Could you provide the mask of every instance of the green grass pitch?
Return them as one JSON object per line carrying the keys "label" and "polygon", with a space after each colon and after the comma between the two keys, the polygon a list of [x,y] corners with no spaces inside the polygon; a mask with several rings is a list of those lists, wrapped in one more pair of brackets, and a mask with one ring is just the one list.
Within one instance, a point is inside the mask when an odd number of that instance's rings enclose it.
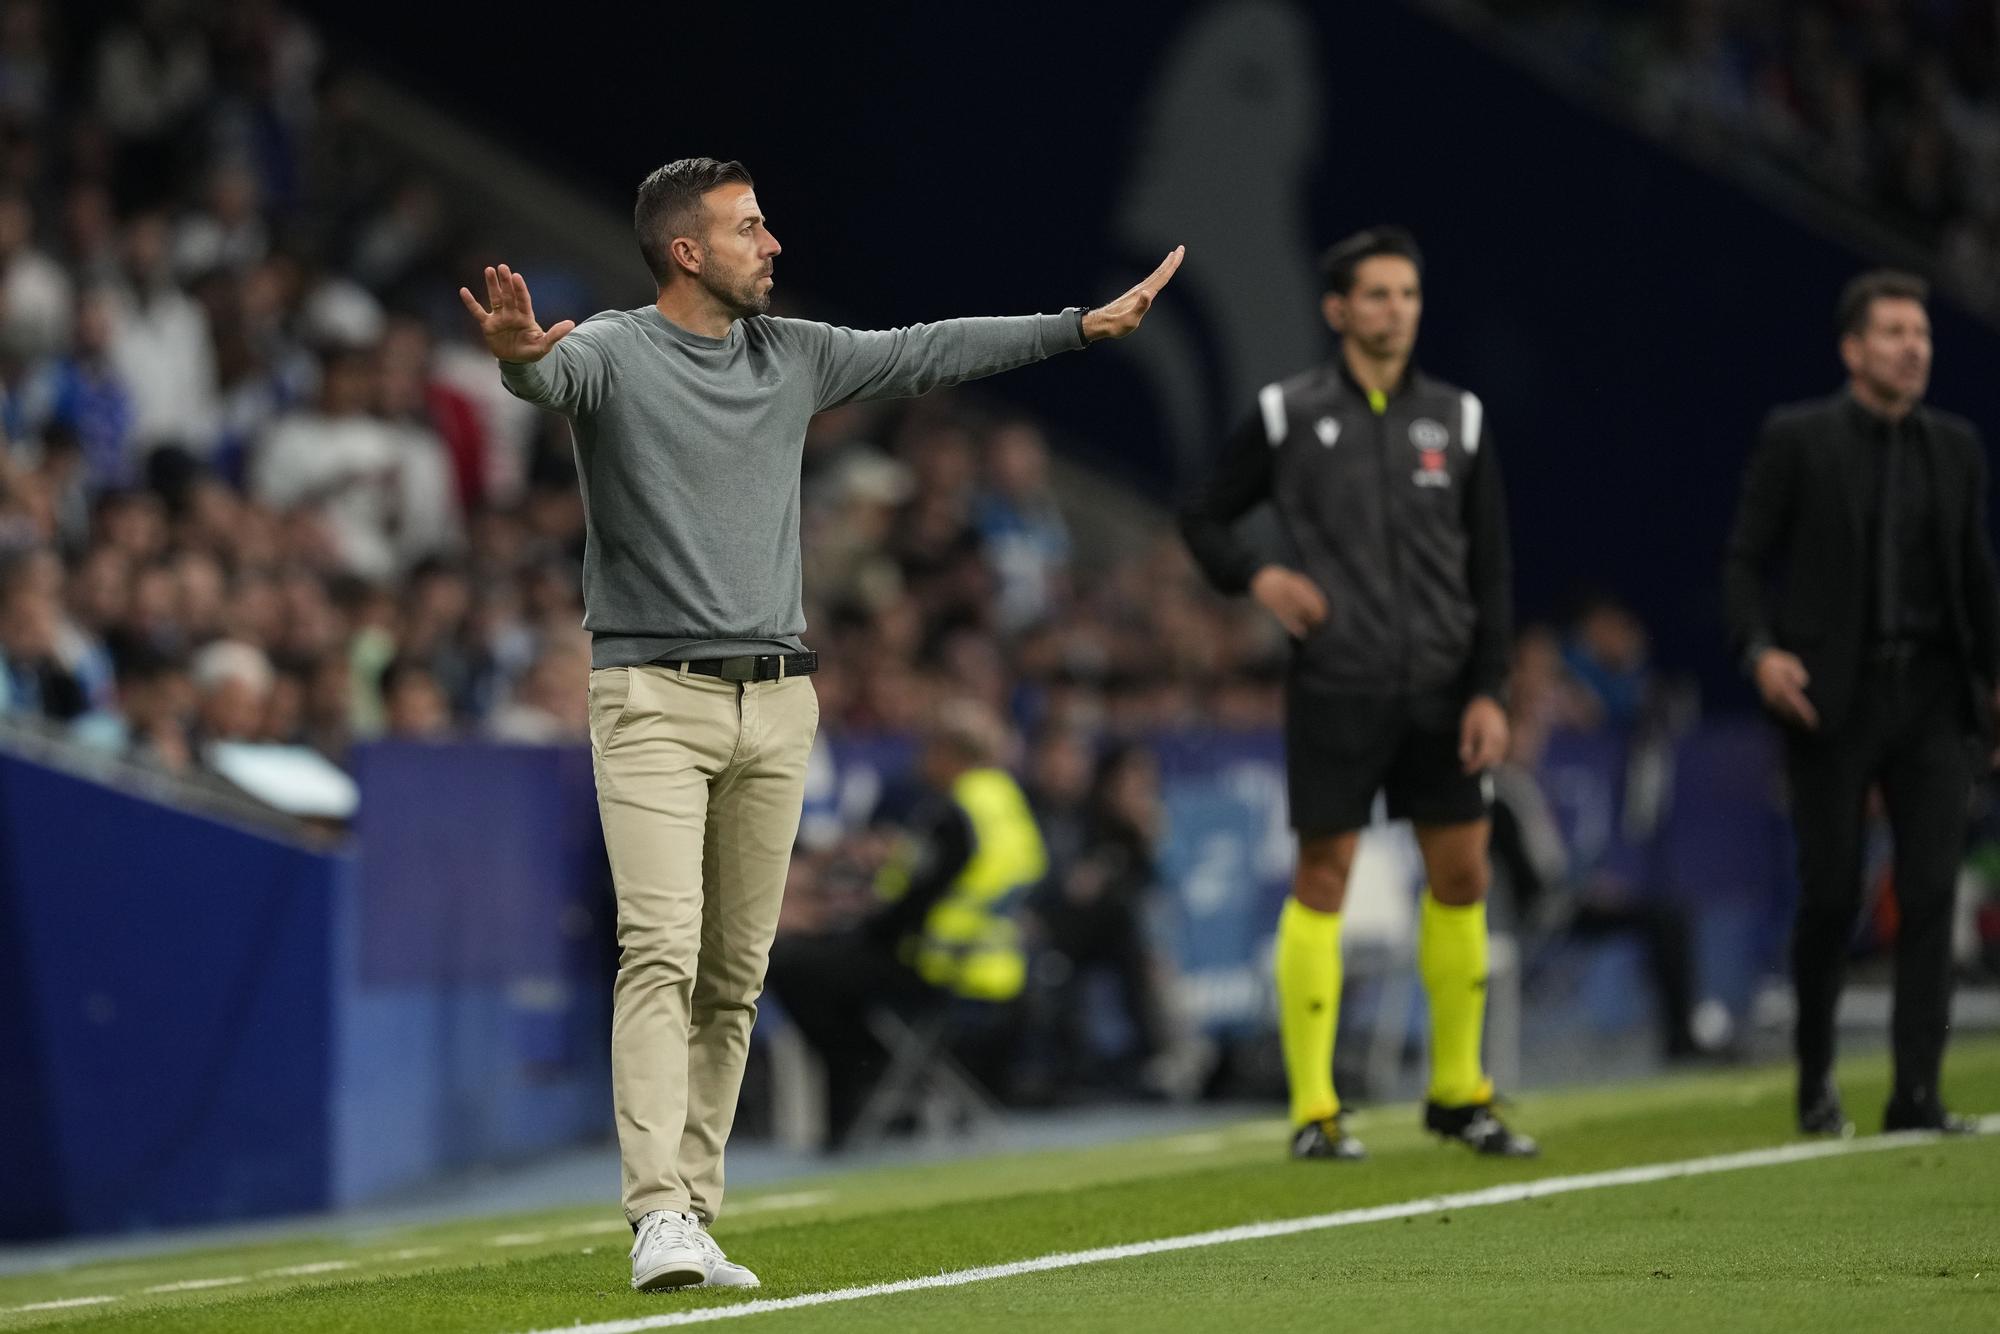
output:
{"label": "green grass pitch", "polygon": [[[613,1206],[169,1254],[0,1279],[0,1331],[461,1331],[502,1334],[653,1317],[900,1280],[1049,1255],[1473,1191],[1486,1187],[1765,1148],[1790,1141],[1788,1071],[1762,1068],[1523,1097],[1511,1114],[1545,1149],[1537,1163],[1485,1162],[1422,1137],[1410,1107],[1372,1109],[1356,1119],[1374,1157],[1363,1165],[1288,1162],[1278,1119],[1117,1145],[815,1177],[736,1196],[716,1235],[765,1279],[756,1293],[630,1293],[626,1231]],[[743,1330],[1223,1330],[1228,1334],[1289,1330],[1695,1330],[2000,1330],[2000,1136],[1982,1136],[1464,1208],[729,1319],[722,1327]],[[1957,1043],[1945,1085],[1957,1107],[1976,1113],[2000,1109],[2000,1040]],[[1884,1056],[1851,1058],[1843,1074],[1850,1111],[1870,1130],[1882,1102]]]}

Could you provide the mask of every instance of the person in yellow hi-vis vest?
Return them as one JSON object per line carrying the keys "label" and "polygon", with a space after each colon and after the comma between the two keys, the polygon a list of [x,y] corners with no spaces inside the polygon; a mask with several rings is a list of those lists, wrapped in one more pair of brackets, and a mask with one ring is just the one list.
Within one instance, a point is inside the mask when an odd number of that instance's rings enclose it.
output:
{"label": "person in yellow hi-vis vest", "polygon": [[1020,902],[1047,871],[1047,854],[1027,798],[1000,761],[1007,748],[1005,726],[985,707],[961,700],[941,709],[926,733],[918,764],[919,792],[902,821],[903,835],[876,877],[877,906],[840,930],[779,937],[773,951],[767,985],[826,1064],[828,1148],[842,1145],[887,1057],[870,1030],[867,1014],[878,1005],[906,1010],[955,1001],[984,1003],[974,1048],[957,1054],[993,1087],[1003,1083],[1015,1026],[1013,1005],[1026,983],[1027,962],[1017,918]]}

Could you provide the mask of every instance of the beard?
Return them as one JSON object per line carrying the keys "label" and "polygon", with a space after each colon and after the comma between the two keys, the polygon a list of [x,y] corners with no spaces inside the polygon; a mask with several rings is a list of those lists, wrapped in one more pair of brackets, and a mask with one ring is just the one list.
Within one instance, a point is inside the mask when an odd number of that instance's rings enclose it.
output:
{"label": "beard", "polygon": [[761,271],[740,280],[712,280],[707,272],[702,273],[702,285],[733,317],[740,318],[767,313],[771,300],[770,291],[762,288],[763,279],[769,276],[768,271]]}

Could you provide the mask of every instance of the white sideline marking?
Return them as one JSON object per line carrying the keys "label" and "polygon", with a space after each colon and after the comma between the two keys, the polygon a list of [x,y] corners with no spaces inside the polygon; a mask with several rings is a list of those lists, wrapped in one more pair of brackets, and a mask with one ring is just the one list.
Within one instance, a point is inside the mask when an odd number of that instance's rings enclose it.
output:
{"label": "white sideline marking", "polygon": [[355,1261],[327,1261],[290,1266],[261,1271],[257,1277],[282,1277],[303,1276],[352,1269],[358,1267]]}
{"label": "white sideline marking", "polygon": [[[1931,1132],[1909,1132],[1844,1140],[1811,1142],[1716,1156],[1523,1182],[1466,1192],[1293,1219],[1251,1224],[1149,1241],[1077,1251],[911,1279],[624,1320],[572,1325],[533,1334],[636,1334],[640,1331],[710,1322],[922,1290],[944,1288],[1092,1264],[1430,1214],[1519,1202],[1543,1197],[1685,1178],[1927,1144],[1942,1138]],[[1980,1134],[2000,1133],[2000,1114],[1979,1119]]]}
{"label": "white sideline marking", "polygon": [[834,1191],[813,1191],[772,1195],[750,1200],[727,1210],[729,1216],[745,1213],[782,1210],[812,1207],[831,1200],[836,1196]]}
{"label": "white sideline marking", "polygon": [[445,1253],[445,1248],[438,1246],[426,1246],[420,1247],[406,1248],[389,1253],[379,1258],[384,1261],[396,1262],[437,1256]]}
{"label": "white sideline marking", "polygon": [[40,1302],[11,1308],[10,1312],[29,1312],[89,1306],[114,1302],[119,1299],[114,1295],[97,1295]]}
{"label": "white sideline marking", "polygon": [[154,1294],[197,1290],[230,1286],[248,1282],[247,1276],[225,1276],[213,1278],[185,1280],[152,1286],[141,1290],[147,1294]]}

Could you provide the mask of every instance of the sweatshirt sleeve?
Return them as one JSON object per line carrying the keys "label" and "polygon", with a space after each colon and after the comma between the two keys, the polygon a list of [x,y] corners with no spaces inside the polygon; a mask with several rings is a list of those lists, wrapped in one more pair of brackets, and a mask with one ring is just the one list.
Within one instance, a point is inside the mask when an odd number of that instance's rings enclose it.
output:
{"label": "sweatshirt sleeve", "polygon": [[805,325],[818,381],[817,410],[862,400],[918,396],[936,388],[987,376],[1084,347],[1080,309],[1049,315],[962,318],[881,331],[862,331],[822,324]]}
{"label": "sweatshirt sleeve", "polygon": [[1253,413],[1228,439],[1213,470],[1190,490],[1180,507],[1179,520],[1183,538],[1206,577],[1218,591],[1233,594],[1245,592],[1264,559],[1238,538],[1232,524],[1271,494],[1274,451],[1259,415]]}
{"label": "sweatshirt sleeve", "polygon": [[592,414],[601,407],[611,384],[610,360],[604,342],[610,325],[594,317],[561,339],[541,360],[532,363],[500,362],[501,376],[505,388],[518,398],[574,418]]}

